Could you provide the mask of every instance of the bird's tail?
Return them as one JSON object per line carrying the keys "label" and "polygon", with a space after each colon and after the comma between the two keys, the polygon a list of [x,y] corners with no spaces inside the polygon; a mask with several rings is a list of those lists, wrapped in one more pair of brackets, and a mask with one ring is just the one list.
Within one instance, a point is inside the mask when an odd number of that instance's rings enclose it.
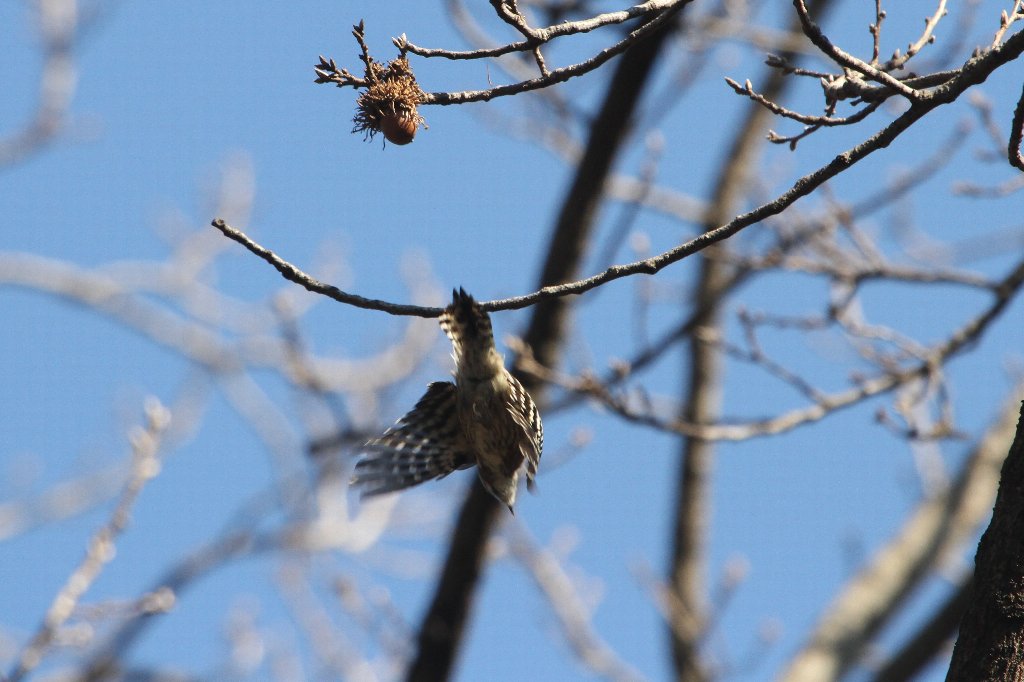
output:
{"label": "bird's tail", "polygon": [[453,301],[442,314],[439,321],[440,325],[453,344],[453,352],[456,363],[461,364],[467,357],[467,353],[479,351],[485,353],[494,347],[493,333],[489,315],[480,308],[472,296],[461,288],[453,291]]}

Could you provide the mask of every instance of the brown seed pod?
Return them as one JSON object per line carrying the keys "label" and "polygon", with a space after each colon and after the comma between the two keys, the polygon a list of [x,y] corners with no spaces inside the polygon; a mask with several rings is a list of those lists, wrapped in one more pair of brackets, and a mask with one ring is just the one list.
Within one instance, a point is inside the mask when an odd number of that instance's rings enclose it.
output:
{"label": "brown seed pod", "polygon": [[398,113],[387,113],[380,118],[380,130],[388,141],[397,145],[405,145],[411,142],[414,138],[417,132],[418,124],[415,115],[402,114]]}
{"label": "brown seed pod", "polygon": [[416,82],[406,57],[400,56],[385,66],[370,60],[366,79],[370,85],[358,97],[353,132],[363,132],[369,140],[378,132],[383,133],[386,139],[396,145],[405,145],[413,141],[419,126],[427,127],[423,118],[416,109],[425,95]]}

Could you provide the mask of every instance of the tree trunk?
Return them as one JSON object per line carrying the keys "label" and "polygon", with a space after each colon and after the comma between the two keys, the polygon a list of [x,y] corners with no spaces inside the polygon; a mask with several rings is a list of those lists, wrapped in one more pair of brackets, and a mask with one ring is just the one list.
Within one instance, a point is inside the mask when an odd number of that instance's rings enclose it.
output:
{"label": "tree trunk", "polygon": [[1022,408],[1015,437],[1002,469],[999,489],[991,523],[981,539],[976,557],[973,597],[963,619],[946,682],[1024,681],[1024,402]]}

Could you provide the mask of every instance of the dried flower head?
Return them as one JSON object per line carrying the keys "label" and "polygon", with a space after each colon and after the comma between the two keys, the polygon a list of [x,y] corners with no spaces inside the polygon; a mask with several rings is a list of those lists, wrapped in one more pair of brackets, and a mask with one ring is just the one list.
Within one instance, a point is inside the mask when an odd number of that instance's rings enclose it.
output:
{"label": "dried flower head", "polygon": [[427,127],[423,118],[416,112],[424,94],[418,85],[405,56],[400,56],[384,66],[369,59],[366,77],[368,86],[358,97],[353,132],[363,132],[369,140],[378,132],[383,133],[386,139],[394,144],[403,145],[412,141],[419,126]]}

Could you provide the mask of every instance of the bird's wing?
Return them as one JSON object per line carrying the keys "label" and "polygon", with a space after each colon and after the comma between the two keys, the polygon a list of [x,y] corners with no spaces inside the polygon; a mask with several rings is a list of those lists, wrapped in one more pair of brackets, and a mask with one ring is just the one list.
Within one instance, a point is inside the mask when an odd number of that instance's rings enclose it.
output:
{"label": "bird's wing", "polygon": [[368,442],[365,453],[356,465],[352,483],[360,488],[363,496],[371,496],[408,488],[425,481],[443,477],[455,470],[470,467],[476,462],[472,452],[466,445],[458,421],[456,410],[456,385],[450,382],[433,382],[412,410],[381,436]]}
{"label": "bird's wing", "polygon": [[521,440],[521,450],[525,460],[528,486],[532,487],[533,481],[537,473],[543,448],[543,426],[540,413],[526,389],[509,373],[508,378],[509,389],[508,406],[516,424],[523,430],[527,437]]}

